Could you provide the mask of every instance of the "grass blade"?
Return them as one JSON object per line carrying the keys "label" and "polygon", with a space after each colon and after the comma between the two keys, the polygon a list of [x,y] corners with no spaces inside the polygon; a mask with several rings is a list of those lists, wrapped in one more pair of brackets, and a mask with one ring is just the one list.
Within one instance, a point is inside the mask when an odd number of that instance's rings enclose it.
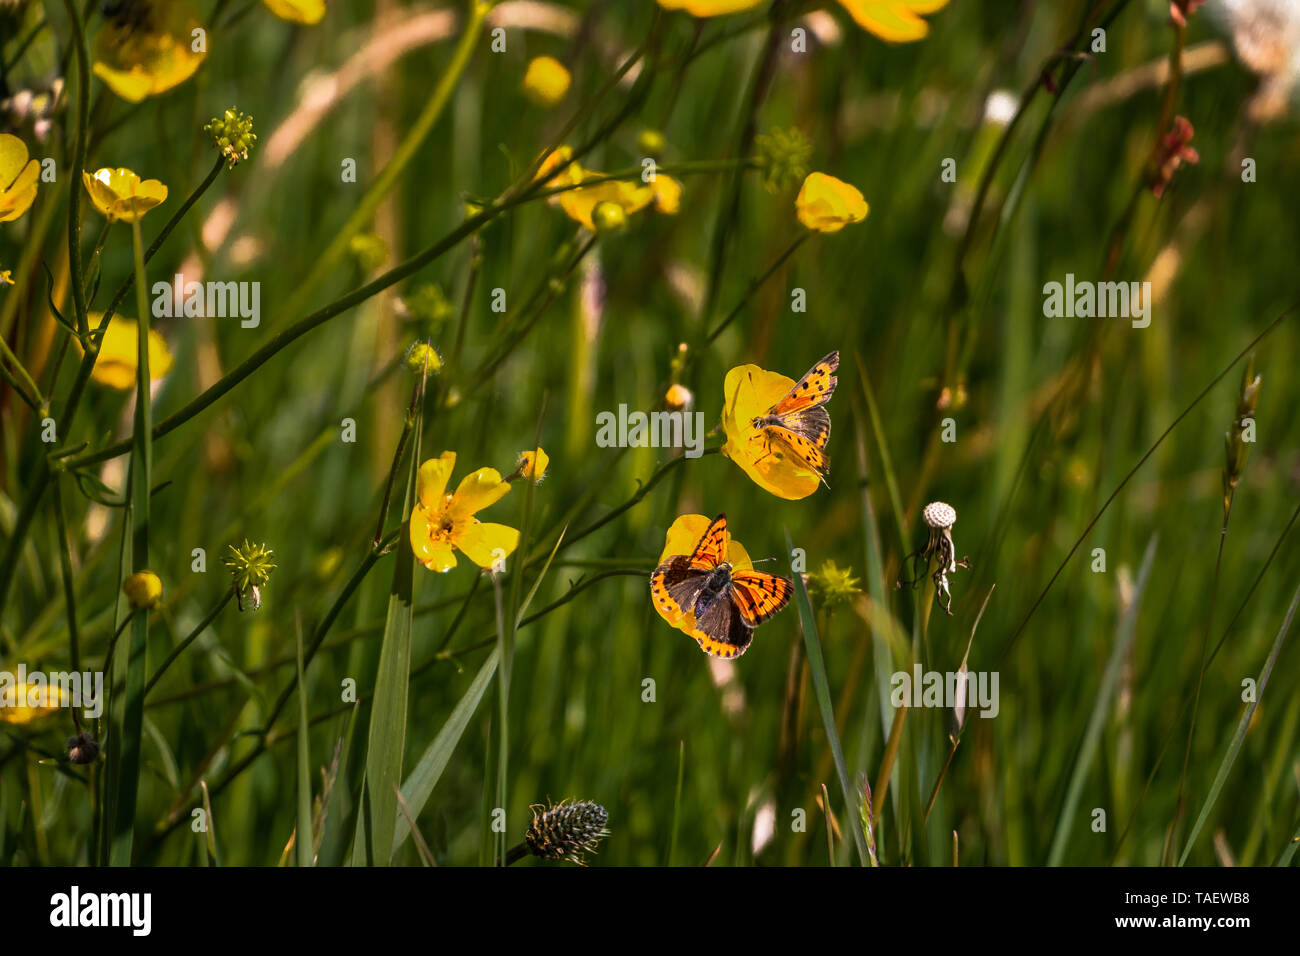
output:
{"label": "grass blade", "polygon": [[1077,758],[1073,768],[1049,853],[1048,866],[1057,866],[1061,863],[1069,838],[1083,784],[1093,764],[1112,698],[1117,687],[1125,658],[1135,636],[1137,617],[1154,559],[1158,537],[1153,535],[1146,549],[1134,589],[1131,602],[1118,623],[1116,640],[1102,677]]}
{"label": "grass blade", "polygon": [[[425,751],[401,789],[401,796],[413,819],[418,818],[438,781],[494,675],[499,661],[499,652],[494,649],[487,659],[437,735]],[[397,818],[392,849],[399,849],[410,834],[410,826],[404,818]]]}
{"label": "grass blade", "polygon": [[405,543],[417,487],[424,394],[423,384],[417,386],[411,456],[403,502],[403,530],[398,545],[370,717],[365,767],[352,854],[352,865],[389,865],[396,846],[393,837],[398,819],[397,790],[401,780],[407,721],[416,563],[411,547]]}
{"label": "grass blade", "polygon": [[[848,773],[835,721],[835,714],[825,667],[823,654],[809,597],[801,574],[795,573],[794,578],[797,606],[805,643],[808,664],[822,716],[847,812],[852,816],[858,805]],[[861,864],[865,866],[868,860],[864,837],[859,827],[851,827]],[[788,529],[786,529],[787,554],[794,550]]]}
{"label": "grass blade", "polygon": [[1184,865],[1194,843],[1216,802],[1228,775],[1238,755],[1250,724],[1269,680],[1275,663],[1290,628],[1300,601],[1300,587],[1298,587],[1258,679],[1254,700],[1247,703],[1237,727],[1221,762],[1207,797],[1186,841],[1177,866]]}
{"label": "grass blade", "polygon": [[298,865],[304,867],[314,866],[313,856],[312,799],[309,739],[310,728],[304,676],[303,645],[300,617],[296,633],[296,659],[298,682],[299,718],[297,733],[297,827],[296,841]]}

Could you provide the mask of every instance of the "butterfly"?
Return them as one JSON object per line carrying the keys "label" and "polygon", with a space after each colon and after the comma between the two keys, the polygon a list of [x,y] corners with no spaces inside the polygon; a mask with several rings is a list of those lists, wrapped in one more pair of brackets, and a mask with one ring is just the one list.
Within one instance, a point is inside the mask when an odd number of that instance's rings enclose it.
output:
{"label": "butterfly", "polygon": [[764,415],[751,419],[751,426],[765,444],[766,454],[772,454],[772,447],[775,442],[779,450],[786,450],[825,481],[825,474],[829,467],[829,457],[826,448],[830,433],[831,420],[825,406],[832,396],[837,385],[838,351],[833,351],[818,362]]}
{"label": "butterfly", "polygon": [[751,569],[734,569],[727,559],[728,544],[726,518],[724,513],[713,520],[689,555],[674,555],[659,565],[651,575],[651,594],[656,606],[668,616],[694,614],[695,629],[692,635],[707,654],[724,658],[737,657],[747,649],[756,626],[772,617],[788,603],[793,591],[793,581],[780,576]]}

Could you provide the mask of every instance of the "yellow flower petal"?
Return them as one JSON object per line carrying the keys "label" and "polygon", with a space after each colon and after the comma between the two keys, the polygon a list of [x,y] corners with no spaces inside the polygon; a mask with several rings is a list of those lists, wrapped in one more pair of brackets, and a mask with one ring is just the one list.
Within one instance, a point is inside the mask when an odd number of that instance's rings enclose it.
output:
{"label": "yellow flower petal", "polygon": [[455,522],[474,514],[501,499],[510,489],[509,484],[504,482],[499,472],[495,468],[484,467],[463,477],[447,508],[447,513]]}
{"label": "yellow flower petal", "polygon": [[826,233],[838,232],[846,225],[862,221],[869,214],[869,208],[860,191],[851,185],[825,173],[813,172],[806,177],[796,200],[796,210],[799,221],[810,230]]}
{"label": "yellow flower petal", "polygon": [[652,186],[656,211],[663,214],[675,215],[679,212],[682,189],[681,183],[669,176],[662,174],[657,174]]}
{"label": "yellow flower petal", "polygon": [[36,195],[40,164],[34,159],[29,161],[27,146],[21,139],[10,134],[0,134],[0,223],[18,219],[30,208]]}
{"label": "yellow flower petal", "polygon": [[521,452],[517,462],[517,467],[520,477],[535,483],[540,481],[545,477],[549,463],[549,456],[540,446],[534,450]]}
{"label": "yellow flower petal", "polygon": [[452,451],[444,451],[438,458],[427,460],[421,465],[417,474],[417,496],[421,505],[430,512],[435,514],[443,510],[445,492],[456,462],[456,453]]}
{"label": "yellow flower petal", "polygon": [[11,186],[28,163],[29,151],[24,141],[18,137],[4,132],[0,137],[0,188],[6,189]]}
{"label": "yellow flower petal", "polygon": [[774,447],[769,454],[751,420],[762,416],[794,386],[795,382],[786,376],[765,370],[755,365],[745,365],[730,369],[724,381],[724,404],[722,423],[727,440],[721,450],[723,454],[737,464],[759,486],[773,495],[789,500],[803,499],[816,491],[820,483],[818,475],[805,467],[795,458],[784,455]]}
{"label": "yellow flower petal", "polygon": [[324,0],[263,0],[264,4],[273,15],[285,21],[309,25],[316,24],[322,20],[326,11],[326,6]]}
{"label": "yellow flower petal", "polygon": [[[669,528],[665,536],[665,546],[659,559],[660,564],[676,555],[691,554],[713,519],[701,514],[686,514],[678,517]],[[694,636],[695,622],[693,612],[669,613],[655,603],[655,610],[667,623],[689,635]],[[727,532],[728,559],[734,569],[749,569],[753,567],[749,554],[743,546]]]}
{"label": "yellow flower petal", "polygon": [[764,0],[658,0],[660,7],[669,10],[683,10],[695,17],[704,18],[730,14],[754,8],[760,5]]}
{"label": "yellow flower petal", "polygon": [[901,43],[922,40],[928,33],[928,23],[916,14],[941,8],[947,0],[870,0],[840,0],[841,4],[861,28],[888,42]]}
{"label": "yellow flower petal", "polygon": [[455,546],[472,562],[482,568],[491,568],[499,560],[503,560],[513,554],[518,545],[520,531],[501,524],[479,522],[475,519],[472,524],[456,534],[454,540]]}
{"label": "yellow flower petal", "polygon": [[415,558],[429,570],[443,573],[455,567],[458,563],[451,545],[445,541],[435,541],[425,531],[417,539],[417,524],[423,524],[426,529],[428,524],[417,522],[413,514],[411,525],[411,542]]}

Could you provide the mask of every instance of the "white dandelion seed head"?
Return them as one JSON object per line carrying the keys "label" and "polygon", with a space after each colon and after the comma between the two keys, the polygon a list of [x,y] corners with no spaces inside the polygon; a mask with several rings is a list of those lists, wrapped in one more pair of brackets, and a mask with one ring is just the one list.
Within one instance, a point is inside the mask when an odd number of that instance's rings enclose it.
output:
{"label": "white dandelion seed head", "polygon": [[950,528],[955,523],[957,515],[955,509],[946,503],[935,501],[925,506],[922,513],[923,519],[928,526],[935,529]]}

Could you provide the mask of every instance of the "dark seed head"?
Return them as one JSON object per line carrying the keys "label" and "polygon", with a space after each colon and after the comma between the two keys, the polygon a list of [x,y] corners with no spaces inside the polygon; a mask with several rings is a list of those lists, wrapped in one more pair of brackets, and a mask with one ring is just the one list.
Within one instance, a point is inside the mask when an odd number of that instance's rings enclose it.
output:
{"label": "dark seed head", "polygon": [[563,802],[554,806],[533,805],[533,818],[525,836],[525,845],[533,855],[550,860],[567,860],[583,865],[583,852],[594,852],[600,840],[610,834],[606,828],[608,813],[604,807],[589,801],[570,802]]}
{"label": "dark seed head", "polygon": [[100,748],[95,740],[83,733],[69,738],[66,743],[68,758],[71,763],[84,765],[92,763],[99,756]]}

